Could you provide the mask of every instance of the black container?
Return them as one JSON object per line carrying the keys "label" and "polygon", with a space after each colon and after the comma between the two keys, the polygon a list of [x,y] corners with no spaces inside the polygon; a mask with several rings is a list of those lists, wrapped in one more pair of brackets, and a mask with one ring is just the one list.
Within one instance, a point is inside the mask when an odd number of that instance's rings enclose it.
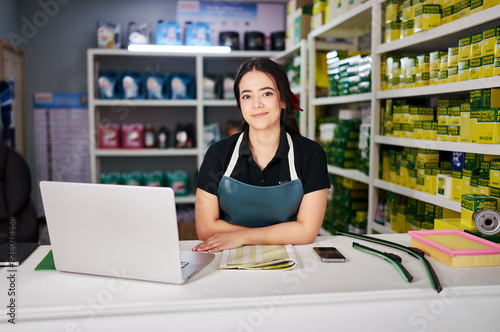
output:
{"label": "black container", "polygon": [[245,32],[244,37],[244,42],[245,50],[265,50],[265,37],[263,33],[262,32],[254,31],[248,31],[250,32]]}
{"label": "black container", "polygon": [[271,33],[271,50],[274,51],[281,51],[285,50],[285,32],[283,31],[278,31],[280,32],[275,32]]}
{"label": "black container", "polygon": [[240,50],[239,32],[229,31],[223,31],[219,33],[219,45],[222,46],[227,46],[231,47],[232,50]]}

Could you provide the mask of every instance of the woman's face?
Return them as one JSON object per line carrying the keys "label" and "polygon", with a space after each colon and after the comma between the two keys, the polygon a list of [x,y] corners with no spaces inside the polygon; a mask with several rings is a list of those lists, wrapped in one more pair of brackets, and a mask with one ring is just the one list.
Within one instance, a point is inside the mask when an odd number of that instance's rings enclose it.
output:
{"label": "woman's face", "polygon": [[241,79],[239,86],[240,94],[239,98],[242,113],[245,120],[251,128],[258,129],[280,129],[280,118],[281,110],[286,106],[281,100],[277,88],[273,79],[265,73],[255,70],[245,74]]}

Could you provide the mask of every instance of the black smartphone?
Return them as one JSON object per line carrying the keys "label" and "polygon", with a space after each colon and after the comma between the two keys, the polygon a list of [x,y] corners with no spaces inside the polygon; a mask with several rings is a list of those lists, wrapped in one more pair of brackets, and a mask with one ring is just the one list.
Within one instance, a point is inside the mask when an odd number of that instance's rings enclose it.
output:
{"label": "black smartphone", "polygon": [[345,258],[336,248],[332,247],[315,247],[313,248],[323,262],[345,262]]}

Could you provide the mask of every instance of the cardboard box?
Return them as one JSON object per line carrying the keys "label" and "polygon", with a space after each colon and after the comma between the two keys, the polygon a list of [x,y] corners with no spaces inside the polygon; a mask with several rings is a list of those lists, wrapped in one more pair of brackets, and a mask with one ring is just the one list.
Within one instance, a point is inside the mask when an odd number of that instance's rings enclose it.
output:
{"label": "cardboard box", "polygon": [[414,32],[416,33],[422,31],[429,30],[438,26],[441,24],[441,5],[425,5],[419,4],[415,9],[415,23]]}
{"label": "cardboard box", "polygon": [[472,58],[472,60],[470,62],[469,74],[469,78],[470,80],[482,78],[482,58],[480,57],[478,58]]}
{"label": "cardboard box", "polygon": [[471,130],[476,131],[477,143],[490,144],[500,144],[500,109],[496,108],[491,108],[487,109],[481,109],[479,118],[477,119],[477,123],[474,129],[471,128]]}
{"label": "cardboard box", "polygon": [[494,188],[500,188],[500,159],[493,159],[495,160],[491,160],[489,174],[490,186]]}
{"label": "cardboard box", "polygon": [[490,197],[486,195],[474,194],[468,194],[462,195],[461,204],[461,224],[469,228],[475,228],[473,217],[474,214],[478,208],[483,208],[490,209],[496,211],[497,206],[497,202],[495,198]]}
{"label": "cardboard box", "polygon": [[452,200],[460,202],[461,201],[462,189],[462,170],[452,170],[452,175],[451,173],[452,179],[452,191],[451,198]]}
{"label": "cardboard box", "polygon": [[470,60],[472,55],[472,36],[468,36],[463,38],[459,40],[459,48],[458,59],[459,63],[466,60]]}
{"label": "cardboard box", "polygon": [[469,103],[462,103],[460,107],[460,142],[469,142],[470,117],[470,113],[471,109],[470,108],[471,104]]}
{"label": "cardboard box", "polygon": [[471,0],[470,14],[474,14],[479,12],[483,10],[483,0]]}
{"label": "cardboard box", "polygon": [[484,56],[493,55],[495,54],[495,49],[497,37],[500,36],[500,27],[496,27],[488,29],[487,29],[483,31],[482,55],[484,58]]}
{"label": "cardboard box", "polygon": [[494,73],[494,61],[495,59],[493,54],[485,56],[482,57],[482,68],[481,72],[482,78],[492,77]]}
{"label": "cardboard box", "polygon": [[385,23],[385,41],[386,43],[400,39],[401,35],[401,21],[390,21]]}

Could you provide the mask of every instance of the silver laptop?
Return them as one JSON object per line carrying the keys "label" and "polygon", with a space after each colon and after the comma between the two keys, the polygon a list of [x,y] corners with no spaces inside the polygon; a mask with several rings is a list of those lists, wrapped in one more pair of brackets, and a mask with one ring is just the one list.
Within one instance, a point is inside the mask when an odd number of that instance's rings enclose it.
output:
{"label": "silver laptop", "polygon": [[41,181],[40,186],[56,270],[63,271],[169,283],[182,284],[214,259],[214,254],[180,251],[174,191],[170,188],[59,182]]}

